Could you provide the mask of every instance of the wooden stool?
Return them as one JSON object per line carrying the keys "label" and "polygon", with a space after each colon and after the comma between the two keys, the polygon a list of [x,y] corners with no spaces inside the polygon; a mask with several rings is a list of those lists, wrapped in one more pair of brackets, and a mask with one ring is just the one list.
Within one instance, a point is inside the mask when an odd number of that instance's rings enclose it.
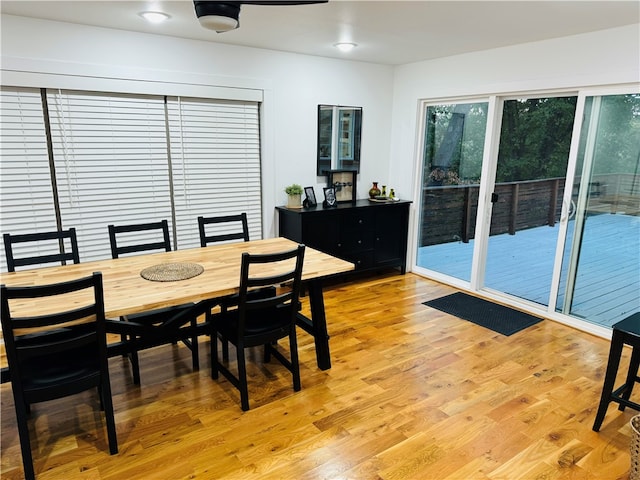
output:
{"label": "wooden stool", "polygon": [[[619,410],[623,411],[627,406],[640,411],[640,404],[633,402],[629,400],[634,384],[640,380],[638,376],[638,368],[640,364],[640,312],[638,312],[613,325],[613,331],[607,367],[600,402],[592,430],[598,432],[606,414],[609,403],[614,402],[619,403]],[[622,386],[614,390],[614,386],[624,344],[632,346],[632,354],[625,382]]]}

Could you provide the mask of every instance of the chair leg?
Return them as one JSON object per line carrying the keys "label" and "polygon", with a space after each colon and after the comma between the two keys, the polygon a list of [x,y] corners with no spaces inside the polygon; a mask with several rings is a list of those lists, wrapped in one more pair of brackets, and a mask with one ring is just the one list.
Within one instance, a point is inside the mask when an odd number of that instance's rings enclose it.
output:
{"label": "chair leg", "polygon": [[191,339],[191,343],[192,361],[194,371],[199,371],[199,349],[198,345],[197,324],[197,318],[191,320],[191,327],[193,328],[194,334]]}
{"label": "chair leg", "polygon": [[229,342],[224,337],[220,336],[219,336],[222,346],[222,356],[223,360],[228,361],[229,359]]}
{"label": "chair leg", "polygon": [[112,398],[109,380],[104,378],[99,389],[101,396],[101,402],[104,411],[107,430],[107,434],[110,454],[113,455],[118,453],[118,446],[115,421]]}
{"label": "chair leg", "polygon": [[[224,361],[228,361],[229,359],[229,342],[222,335],[218,334],[218,338],[219,338],[222,344],[222,357]],[[221,314],[225,314],[228,310],[227,304],[223,300],[220,304],[220,310]]]}
{"label": "chair leg", "polygon": [[[625,383],[625,387],[624,391],[620,397],[626,400],[629,400],[638,376],[638,369],[640,365],[640,348],[633,346],[632,353]],[[624,411],[625,405],[621,403],[619,406],[619,411]]]}
{"label": "chair leg", "polygon": [[218,363],[218,348],[217,341],[218,335],[216,331],[213,331],[210,337],[210,341],[211,371],[211,379],[218,379],[219,374]]}
{"label": "chair leg", "polygon": [[245,357],[244,346],[240,343],[236,346],[237,354],[238,376],[238,387],[240,392],[241,400],[241,407],[243,411],[249,410],[248,386],[247,381],[246,362]]}
{"label": "chair leg", "polygon": [[103,392],[103,388],[101,383],[97,388],[98,392],[99,402],[100,402],[99,407],[100,407],[100,411],[105,411],[104,397]]}
{"label": "chair leg", "polygon": [[301,391],[301,383],[299,367],[299,362],[297,346],[297,340],[295,328],[295,325],[294,325],[289,335],[290,345],[291,368],[293,379],[293,385],[294,391]]}
{"label": "chair leg", "polygon": [[18,430],[23,463],[23,467],[25,476],[25,480],[35,480],[35,475],[31,450],[28,422],[27,418],[28,414],[25,406],[25,402],[20,399],[14,397],[15,404]]}
{"label": "chair leg", "polygon": [[[120,334],[120,341],[123,342],[127,341],[128,340],[128,336],[125,334]],[[126,321],[127,320],[126,316],[121,316],[118,318],[122,321]],[[126,352],[125,354],[124,352],[122,355],[123,358],[127,356]]]}
{"label": "chair leg", "polygon": [[598,432],[606,414],[608,406],[611,400],[611,394],[614,388],[616,376],[620,361],[623,345],[621,335],[618,335],[616,330],[614,329],[612,337],[607,367],[599,405],[592,429],[594,431]]}
{"label": "chair leg", "polygon": [[132,366],[133,382],[136,385],[140,385],[141,382],[140,377],[140,373],[138,353],[139,352],[135,351],[129,354],[129,358]]}

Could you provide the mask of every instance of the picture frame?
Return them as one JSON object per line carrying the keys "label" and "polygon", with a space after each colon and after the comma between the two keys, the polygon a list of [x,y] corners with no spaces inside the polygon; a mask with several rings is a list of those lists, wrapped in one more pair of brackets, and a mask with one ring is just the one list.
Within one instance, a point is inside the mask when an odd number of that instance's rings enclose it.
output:
{"label": "picture frame", "polygon": [[328,186],[333,188],[337,203],[343,203],[348,202],[355,203],[357,198],[356,194],[357,180],[357,170],[350,170],[342,169],[340,170],[330,170],[328,173]]}
{"label": "picture frame", "polygon": [[317,206],[317,202],[314,189],[312,186],[308,186],[310,187],[304,187],[304,190],[306,197],[303,202],[303,207],[308,208],[312,208]]}
{"label": "picture frame", "polygon": [[323,202],[323,206],[324,208],[328,208],[337,207],[336,197],[335,195],[335,191],[333,187],[324,187],[323,190],[325,199]]}

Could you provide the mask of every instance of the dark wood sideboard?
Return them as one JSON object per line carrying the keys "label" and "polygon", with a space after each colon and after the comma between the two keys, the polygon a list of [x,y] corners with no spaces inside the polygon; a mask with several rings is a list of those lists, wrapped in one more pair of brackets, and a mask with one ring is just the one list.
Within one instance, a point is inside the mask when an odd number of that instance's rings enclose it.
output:
{"label": "dark wood sideboard", "polygon": [[348,261],[353,262],[356,266],[356,272],[384,267],[398,267],[403,275],[406,271],[406,264],[409,214],[410,201],[403,201],[380,203],[367,200],[359,200],[354,203],[340,203],[336,208],[325,208],[320,204],[314,208],[291,209],[284,206],[275,207],[279,213],[279,235]]}

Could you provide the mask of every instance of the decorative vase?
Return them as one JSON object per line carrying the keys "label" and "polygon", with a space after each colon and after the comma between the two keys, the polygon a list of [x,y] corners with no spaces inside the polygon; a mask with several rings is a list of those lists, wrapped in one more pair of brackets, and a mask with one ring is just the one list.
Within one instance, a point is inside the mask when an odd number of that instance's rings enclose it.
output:
{"label": "decorative vase", "polygon": [[381,192],[377,185],[378,185],[378,182],[373,182],[373,186],[372,187],[369,191],[369,195],[372,199],[381,194]]}
{"label": "decorative vase", "polygon": [[289,194],[288,197],[287,207],[290,208],[301,208],[301,194]]}
{"label": "decorative vase", "polygon": [[383,184],[382,189],[381,195],[384,197],[386,197],[387,193],[386,192],[386,185],[384,185]]}

